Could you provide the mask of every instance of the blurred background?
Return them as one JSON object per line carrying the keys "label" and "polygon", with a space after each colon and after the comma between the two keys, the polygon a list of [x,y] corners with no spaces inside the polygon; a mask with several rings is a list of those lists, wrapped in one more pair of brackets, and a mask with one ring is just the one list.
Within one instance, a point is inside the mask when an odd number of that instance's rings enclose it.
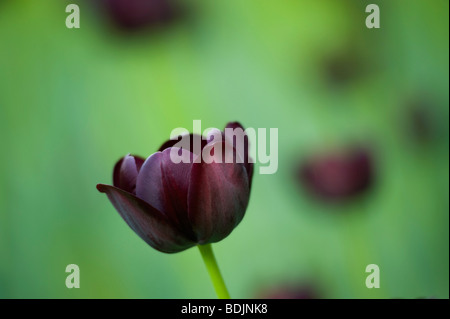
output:
{"label": "blurred background", "polygon": [[[255,175],[250,202],[245,218],[229,237],[213,246],[232,297],[245,298],[280,296],[331,298],[449,298],[449,1],[337,1],[333,0],[239,1],[190,1],[136,0],[59,1],[1,0],[0,5],[0,187],[0,298],[216,298],[199,253],[195,248],[171,256],[151,249],[125,224],[106,197],[95,189],[96,183],[111,183],[114,163],[128,152],[146,157],[156,151],[176,126],[192,130],[192,119],[202,119],[202,127],[223,127],[228,121],[239,121],[246,127],[279,129],[279,169],[275,175]],[[70,2],[80,5],[81,29],[67,29],[65,8]],[[380,6],[381,29],[367,29],[365,7],[372,2]],[[81,289],[66,289],[66,266],[73,263],[80,266]],[[377,264],[380,269],[380,289],[367,289],[365,284],[367,264]]]}

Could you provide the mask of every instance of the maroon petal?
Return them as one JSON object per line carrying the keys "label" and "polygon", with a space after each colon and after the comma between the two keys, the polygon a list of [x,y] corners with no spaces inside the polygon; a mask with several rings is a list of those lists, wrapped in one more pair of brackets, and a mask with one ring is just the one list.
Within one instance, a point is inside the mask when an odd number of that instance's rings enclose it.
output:
{"label": "maroon petal", "polygon": [[[211,163],[207,163],[204,161],[212,159],[204,154],[209,154],[213,147],[222,147],[223,141],[205,146],[202,162],[193,164],[191,172],[191,178],[188,195],[188,203],[189,217],[193,229],[196,234],[200,244],[216,242],[226,237],[239,223],[243,217],[249,201],[249,183],[246,170],[244,165],[235,163],[217,163],[218,154],[214,154],[212,157],[215,161]],[[232,148],[230,144],[225,143],[227,148]]]}
{"label": "maroon petal", "polygon": [[[138,176],[136,191],[138,197],[144,200],[162,212],[182,229],[189,238],[195,238],[189,223],[187,209],[187,198],[189,183],[190,173],[193,161],[193,154],[183,149],[175,148],[167,148],[162,152],[158,152],[149,157],[144,163]],[[171,160],[170,155],[171,151],[175,151],[183,158],[186,163],[183,162],[176,164]]]}
{"label": "maroon petal", "polygon": [[119,188],[131,193],[135,193],[136,181],[137,176],[139,171],[141,167],[144,162],[144,159],[136,156],[127,155],[119,160],[116,164],[114,168],[113,175],[113,185]]}
{"label": "maroon petal", "polygon": [[[189,134],[189,145],[182,145],[178,144],[177,146],[184,149],[189,151],[198,156],[206,145],[208,141],[204,140],[202,136],[197,134]],[[171,147],[180,142],[182,138],[186,136],[187,135],[180,135],[175,139],[166,141],[166,142],[162,144],[158,151],[162,152],[164,150]],[[200,149],[194,149],[194,139],[196,144],[197,142],[200,146]]]}
{"label": "maroon petal", "polygon": [[[241,124],[237,122],[231,122],[226,125],[223,133],[224,139],[234,147],[237,151],[243,160],[248,160],[248,156],[249,156],[248,152],[249,148],[248,136],[245,134],[245,130]],[[233,130],[234,135],[227,139],[227,129]]]}
{"label": "maroon petal", "polygon": [[165,214],[164,206],[166,201],[162,183],[162,170],[161,166],[162,154],[161,152],[157,152],[148,157],[142,166],[137,178],[136,185],[136,196],[141,199],[145,201],[159,211]]}
{"label": "maroon petal", "polygon": [[246,167],[247,175],[249,183],[249,188],[251,189],[252,184],[252,180],[253,174],[254,164],[252,163],[248,163],[244,166]]}
{"label": "maroon petal", "polygon": [[[251,158],[249,153],[250,149],[250,144],[247,136],[244,132],[243,136],[238,134],[235,136],[233,136],[233,140],[227,140],[228,143],[232,144],[235,149],[240,153],[240,155],[244,162],[244,165],[246,169],[248,174],[249,186],[251,187],[252,180],[253,174],[253,159]],[[226,138],[226,128],[230,128],[234,130],[238,129],[239,130],[245,131],[244,127],[238,122],[229,122],[226,126],[224,130],[224,138]],[[243,153],[241,152],[243,148]]]}
{"label": "maroon petal", "polygon": [[97,189],[101,192],[106,193],[109,199],[121,216],[130,227],[134,231],[148,244],[152,247],[162,252],[169,253],[179,252],[195,245],[196,244],[187,238],[160,212],[144,201],[125,191],[112,186],[102,184],[98,184]]}
{"label": "maroon petal", "polygon": [[244,128],[239,122],[235,121],[236,122],[232,122],[226,123],[228,124],[224,127],[227,128],[233,128],[231,129],[242,128],[240,129],[245,130]]}
{"label": "maroon petal", "polygon": [[[177,220],[187,235],[191,238],[195,238],[188,217],[188,192],[190,181],[191,169],[196,156],[187,150],[175,148],[170,148],[163,151],[162,166],[162,170],[164,190],[168,201],[166,206],[166,210],[171,216]],[[183,157],[186,162],[175,163],[171,158],[170,154],[175,151]]]}

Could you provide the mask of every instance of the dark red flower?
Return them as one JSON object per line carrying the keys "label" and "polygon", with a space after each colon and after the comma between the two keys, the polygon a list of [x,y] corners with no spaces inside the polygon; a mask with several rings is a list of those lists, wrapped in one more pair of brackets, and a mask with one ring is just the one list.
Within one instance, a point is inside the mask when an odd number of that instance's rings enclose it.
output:
{"label": "dark red flower", "polygon": [[[121,216],[136,233],[153,248],[166,253],[175,253],[199,244],[206,244],[219,241],[228,236],[243,218],[248,204],[254,165],[248,155],[238,153],[240,141],[231,142],[222,134],[220,141],[199,140],[199,149],[195,149],[193,142],[187,147],[174,147],[179,140],[165,142],[160,149],[145,160],[136,156],[127,155],[116,163],[113,174],[113,186],[101,184],[96,185],[99,191],[105,193]],[[184,161],[176,164],[171,157],[171,152],[176,152]],[[226,163],[225,156],[244,159],[243,163],[238,162]],[[243,127],[237,123],[230,123],[226,127]],[[201,137],[191,133],[190,140]],[[205,154],[209,154],[209,164],[204,159]],[[220,155],[219,148],[223,150],[221,161],[218,160]],[[245,148],[248,149],[248,142],[245,138]],[[198,160],[201,153],[204,158]]]}
{"label": "dark red flower", "polygon": [[175,19],[178,14],[178,8],[177,3],[172,0],[100,0],[104,9],[114,24],[120,28],[126,30],[136,30],[148,27],[165,25]]}
{"label": "dark red flower", "polygon": [[316,288],[309,284],[286,284],[276,287],[274,287],[260,291],[256,297],[258,299],[317,299],[321,298],[320,294],[317,292]]}
{"label": "dark red flower", "polygon": [[371,155],[367,150],[358,149],[352,149],[324,154],[310,158],[301,165],[298,171],[298,177],[301,183],[314,195],[324,200],[331,201],[343,200],[351,198],[363,192],[371,186],[373,179],[373,165]]}
{"label": "dark red flower", "polygon": [[402,121],[407,125],[404,125],[408,134],[409,140],[419,145],[425,145],[431,143],[436,136],[438,125],[435,120],[434,107],[435,102],[431,96],[419,95],[411,98],[406,104],[406,109],[402,115]]}

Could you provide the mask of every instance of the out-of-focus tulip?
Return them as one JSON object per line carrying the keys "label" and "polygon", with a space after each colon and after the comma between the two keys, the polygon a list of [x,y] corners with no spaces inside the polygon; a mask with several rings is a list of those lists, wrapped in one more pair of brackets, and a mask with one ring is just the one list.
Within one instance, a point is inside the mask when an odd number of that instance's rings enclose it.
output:
{"label": "out-of-focus tulip", "polygon": [[[238,154],[238,141],[228,141],[223,134],[219,141],[201,141],[199,145],[203,157],[201,161],[197,160],[200,155],[193,147],[193,142],[187,149],[175,147],[176,141],[168,141],[155,153],[146,159],[135,156],[127,155],[116,164],[113,173],[113,186],[101,184],[96,185],[99,191],[105,193],[121,216],[138,235],[152,247],[162,252],[175,253],[199,244],[203,245],[219,241],[229,235],[242,219],[248,205],[253,171],[253,162],[244,154]],[[226,163],[223,158],[218,159],[218,148],[224,149],[223,156],[231,156],[245,159],[242,164],[238,162]],[[172,161],[171,151],[175,151],[182,158],[187,161],[176,164]],[[237,123],[229,123],[227,127],[242,127]],[[205,154],[209,154],[209,163],[204,161]],[[197,135],[191,134],[190,139],[201,138]],[[248,147],[247,138],[244,145]]]}
{"label": "out-of-focus tulip", "polygon": [[418,145],[426,145],[433,141],[437,134],[438,124],[435,120],[433,111],[435,102],[432,97],[425,95],[421,95],[410,98],[406,104],[406,109],[402,115],[402,119],[405,123],[406,131],[409,140]]}
{"label": "out-of-focus tulip", "polygon": [[319,299],[320,297],[315,288],[308,284],[296,284],[298,285],[288,284],[290,285],[285,285],[268,289],[262,290],[257,296],[258,299]]}
{"label": "out-of-focus tulip", "polygon": [[336,201],[349,199],[365,191],[372,185],[373,179],[373,165],[371,155],[368,151],[360,149],[351,149],[342,151],[334,151],[309,158],[305,162],[301,164],[297,175],[301,183],[315,196],[327,201]]}
{"label": "out-of-focus tulip", "polygon": [[121,29],[126,30],[138,30],[144,28],[164,25],[174,20],[179,13],[176,1],[170,0],[100,0],[103,9],[107,14],[115,25]]}

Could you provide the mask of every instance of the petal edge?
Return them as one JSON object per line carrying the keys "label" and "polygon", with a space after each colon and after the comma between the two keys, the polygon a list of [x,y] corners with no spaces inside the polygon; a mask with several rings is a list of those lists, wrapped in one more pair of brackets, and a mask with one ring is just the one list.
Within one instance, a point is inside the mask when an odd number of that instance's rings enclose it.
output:
{"label": "petal edge", "polygon": [[187,238],[160,212],[144,201],[136,197],[132,194],[111,185],[98,184],[97,189],[101,192],[106,194],[113,205],[128,225],[134,231],[149,245],[155,249],[165,253],[174,253],[182,251],[191,247],[196,244]]}

